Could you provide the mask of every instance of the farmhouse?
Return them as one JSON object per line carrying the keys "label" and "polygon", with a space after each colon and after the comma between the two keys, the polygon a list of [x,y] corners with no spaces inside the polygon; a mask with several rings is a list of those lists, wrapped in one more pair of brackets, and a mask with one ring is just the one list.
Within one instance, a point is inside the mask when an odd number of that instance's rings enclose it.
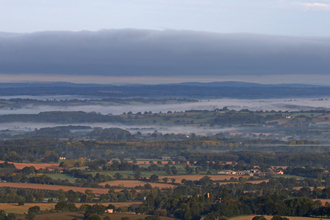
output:
{"label": "farmhouse", "polygon": [[257,174],[261,172],[257,169],[251,169],[251,170],[235,171],[231,170],[227,170],[219,171],[218,174],[221,175],[247,175],[254,176],[252,175]]}
{"label": "farmhouse", "polygon": [[113,209],[108,209],[104,211],[106,212],[104,213],[109,213],[109,214],[113,213]]}
{"label": "farmhouse", "polygon": [[167,161],[171,160],[171,157],[167,156],[162,156],[161,159],[165,161]]}

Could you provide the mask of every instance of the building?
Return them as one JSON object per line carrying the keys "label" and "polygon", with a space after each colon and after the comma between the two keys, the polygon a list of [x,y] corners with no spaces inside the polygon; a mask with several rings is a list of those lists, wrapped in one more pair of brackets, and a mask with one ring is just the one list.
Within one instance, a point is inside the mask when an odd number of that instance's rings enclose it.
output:
{"label": "building", "polygon": [[108,209],[104,211],[106,212],[104,213],[109,213],[109,214],[113,213],[113,209]]}

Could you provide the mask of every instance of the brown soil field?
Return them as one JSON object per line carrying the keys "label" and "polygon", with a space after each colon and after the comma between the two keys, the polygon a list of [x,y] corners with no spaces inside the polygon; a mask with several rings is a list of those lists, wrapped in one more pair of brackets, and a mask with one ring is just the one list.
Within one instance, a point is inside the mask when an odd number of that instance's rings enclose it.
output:
{"label": "brown soil field", "polygon": [[[136,186],[143,186],[148,183],[153,187],[166,188],[173,188],[174,186],[170,184],[162,183],[154,183],[141,181],[135,180],[118,180],[114,181],[110,181],[101,183],[98,185],[105,186],[107,184],[109,184],[111,186],[120,186],[118,185],[125,187],[132,188]],[[169,181],[170,183],[170,180]]]}
{"label": "brown soil field", "polygon": [[[44,184],[46,185],[41,184],[23,183],[8,183],[1,182],[0,185],[0,187],[4,187],[23,188],[38,189],[53,190],[57,190],[61,189],[65,191],[74,190],[72,191],[80,192],[84,193],[87,189],[91,190],[97,195],[108,193],[109,189],[99,188],[91,188],[67,186],[54,185],[50,185]],[[120,190],[121,189],[117,190],[120,191]]]}
{"label": "brown soil field", "polygon": [[[303,217],[299,217],[285,216],[290,220],[315,220],[319,218]],[[253,220],[251,219],[257,215],[251,215],[249,216],[244,216],[232,218],[229,219],[231,220]],[[274,216],[265,216],[267,215],[263,216],[268,220],[272,220],[270,219]]]}
{"label": "brown soil field", "polygon": [[[53,209],[55,209],[55,207],[56,203],[26,203],[22,206],[18,206],[17,203],[0,203],[1,210],[3,210],[7,213],[15,213],[20,214],[27,213],[29,207],[35,206],[39,206],[41,211]],[[101,203],[102,205],[107,206],[110,204],[113,204],[116,208],[123,207],[121,208],[126,208],[129,206],[137,207],[143,202],[128,202],[126,203]],[[82,204],[83,203],[75,203],[76,207],[79,208]],[[86,203],[85,204],[93,205],[96,203]]]}
{"label": "brown soil field", "polygon": [[[44,219],[51,220],[60,220],[58,219],[65,220],[70,220],[74,218],[81,219],[83,219],[83,213],[78,212],[66,212],[62,213],[53,213],[47,214],[37,215],[35,219],[38,220],[46,220]],[[121,220],[122,217],[129,217],[130,220],[136,220],[140,218],[144,219],[144,218],[148,216],[148,215],[133,214],[121,213],[116,213],[112,214],[105,214],[99,217],[102,219],[106,216],[108,215],[113,220]],[[162,216],[161,219],[162,220],[173,220],[173,218],[166,217]],[[24,217],[20,218],[17,219],[24,219]]]}
{"label": "brown soil field", "polygon": [[[43,163],[13,163],[17,169],[23,169],[24,167],[28,167],[32,166],[36,168],[34,169],[38,169],[37,170],[41,168],[44,169],[48,168],[49,170],[53,170],[57,168],[60,169],[59,164]],[[0,161],[0,163],[2,163],[5,161]],[[8,162],[11,163],[13,162]]]}

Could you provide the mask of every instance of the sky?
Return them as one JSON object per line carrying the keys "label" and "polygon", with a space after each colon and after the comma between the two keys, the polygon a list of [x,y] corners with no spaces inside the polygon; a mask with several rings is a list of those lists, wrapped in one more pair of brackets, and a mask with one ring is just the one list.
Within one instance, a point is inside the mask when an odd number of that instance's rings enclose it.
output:
{"label": "sky", "polygon": [[103,29],[120,29],[125,28],[148,29],[163,29],[188,30],[224,33],[249,33],[302,36],[330,36],[330,0],[230,0],[119,0],[28,0],[1,0],[0,15],[0,27],[3,32],[31,32],[49,30],[66,30],[75,31],[86,30],[95,31]]}
{"label": "sky", "polygon": [[0,15],[0,82],[33,81],[58,81],[108,83],[123,83],[138,82],[145,83],[196,81],[222,81],[226,80],[259,82],[260,83],[284,83],[288,80],[298,83],[326,84],[329,80],[330,54],[330,0],[272,0],[180,0],[92,0],[1,0]]}

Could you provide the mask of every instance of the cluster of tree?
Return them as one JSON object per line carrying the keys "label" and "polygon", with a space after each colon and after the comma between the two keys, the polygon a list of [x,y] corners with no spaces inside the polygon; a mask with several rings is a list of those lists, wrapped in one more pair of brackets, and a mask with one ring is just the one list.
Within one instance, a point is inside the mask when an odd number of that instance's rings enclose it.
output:
{"label": "cluster of tree", "polygon": [[0,163],[0,168],[10,168],[15,169],[16,168],[14,164],[12,163],[8,163],[6,160],[4,163]]}
{"label": "cluster of tree", "polygon": [[297,216],[311,216],[315,217],[320,216],[330,216],[330,206],[322,206],[321,201],[313,201],[313,199],[304,197],[293,198],[283,195],[274,194],[269,196],[257,196],[255,197],[241,196],[234,200],[229,194],[225,187],[222,191],[217,191],[217,194],[213,197],[211,193],[208,193],[203,196],[199,196],[195,191],[191,197],[187,197],[176,195],[166,196],[162,195],[149,195],[146,200],[136,211],[140,213],[144,213],[161,215],[160,213],[167,215],[174,214],[177,218],[184,219],[200,219],[201,215],[207,215],[207,219],[215,219],[220,216],[232,217],[240,215],[245,215],[256,214],[260,215]]}
{"label": "cluster of tree", "polygon": [[129,163],[124,161],[120,162],[116,161],[118,160],[114,160],[113,159],[112,164],[102,166],[102,170],[107,171],[126,171],[130,170],[135,171],[140,169],[141,168],[137,165],[133,163]]}
{"label": "cluster of tree", "polygon": [[314,178],[318,178],[324,171],[324,169],[316,167],[316,168],[311,167],[310,165],[306,165],[305,167],[287,167],[285,170],[285,174],[300,176]]}
{"label": "cluster of tree", "polygon": [[81,111],[70,112],[70,111],[65,112],[59,111],[55,111],[51,112],[42,112],[38,114],[16,114],[4,115],[0,115],[0,123],[17,122],[40,122],[63,123],[82,123],[105,122],[110,122],[114,123],[125,122],[122,118],[118,116],[106,115],[99,114],[95,112],[88,113]]}
{"label": "cluster of tree", "polygon": [[10,213],[6,214],[4,210],[0,210],[0,220],[15,220],[17,219],[15,214],[14,213]]}
{"label": "cluster of tree", "polygon": [[[217,140],[208,138],[192,138],[179,141],[159,141],[137,142],[110,142],[88,141],[78,141],[68,142],[51,139],[24,139],[0,142],[0,160],[6,160],[14,162],[20,162],[24,160],[28,160],[32,162],[38,159],[47,162],[54,162],[58,161],[59,156],[65,156],[69,159],[87,158],[94,159],[103,159],[110,160],[115,157],[158,158],[162,155],[168,155],[174,157],[181,156],[186,158],[190,161],[202,161],[205,166],[205,161],[228,161],[246,164],[255,165],[265,164],[270,165],[297,166],[303,166],[307,163],[313,166],[320,165],[324,167],[330,167],[330,153],[302,152],[278,152],[272,153],[260,151],[261,147],[258,147],[259,151],[239,151],[243,148],[249,150],[249,144],[257,144],[259,141],[249,142],[240,142],[239,140],[222,138]],[[283,148],[290,149],[290,144],[293,141],[283,143]],[[227,152],[211,153],[205,153],[202,151],[211,151],[213,150],[219,151],[223,150]],[[305,145],[312,151],[318,146],[316,145]],[[260,144],[266,144],[270,141],[260,140]],[[118,169],[115,167],[109,167],[106,169]],[[294,150],[302,148],[293,147]],[[91,166],[96,165],[94,161]],[[216,168],[214,169],[222,169],[220,167]],[[304,143],[309,143],[305,140]]]}
{"label": "cluster of tree", "polygon": [[78,202],[80,201],[91,202],[95,195],[90,191],[86,191],[85,193],[77,192],[70,190],[66,192],[62,190],[50,190],[32,189],[18,188],[2,187],[0,190],[0,203],[17,203],[20,205],[24,205],[24,203],[44,202],[44,198],[49,198],[48,202],[52,202],[56,200],[58,201],[62,201],[66,200],[70,202]]}

